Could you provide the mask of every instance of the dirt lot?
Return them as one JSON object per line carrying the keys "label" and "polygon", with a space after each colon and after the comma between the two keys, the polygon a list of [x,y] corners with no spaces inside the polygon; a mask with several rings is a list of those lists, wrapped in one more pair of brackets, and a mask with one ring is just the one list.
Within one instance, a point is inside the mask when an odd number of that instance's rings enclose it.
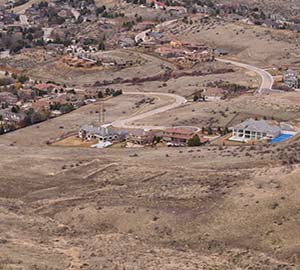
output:
{"label": "dirt lot", "polygon": [[89,147],[97,143],[97,140],[91,141],[82,141],[77,135],[73,135],[62,139],[52,144],[53,146],[70,147]]}
{"label": "dirt lot", "polygon": [[298,0],[289,0],[287,5],[283,5],[287,3],[283,0],[263,0],[265,1],[257,0],[217,0],[213,2],[220,3],[224,4],[222,3],[239,4],[237,3],[245,4],[256,7],[265,11],[271,12],[275,12],[284,16],[288,16],[295,15],[299,13],[300,6]]}

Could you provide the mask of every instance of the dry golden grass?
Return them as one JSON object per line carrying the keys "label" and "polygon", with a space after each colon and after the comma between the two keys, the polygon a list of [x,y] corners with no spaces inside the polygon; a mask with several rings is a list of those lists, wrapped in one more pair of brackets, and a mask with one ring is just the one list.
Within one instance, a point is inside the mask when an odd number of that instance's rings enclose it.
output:
{"label": "dry golden grass", "polygon": [[97,143],[97,141],[96,140],[92,141],[84,141],[81,139],[76,135],[72,136],[71,136],[56,142],[51,145],[55,146],[72,147],[89,147],[92,145]]}

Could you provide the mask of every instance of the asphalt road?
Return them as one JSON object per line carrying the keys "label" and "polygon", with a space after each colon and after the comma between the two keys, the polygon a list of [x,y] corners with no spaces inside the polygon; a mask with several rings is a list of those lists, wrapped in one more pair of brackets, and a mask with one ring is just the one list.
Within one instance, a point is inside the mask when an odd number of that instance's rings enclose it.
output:
{"label": "asphalt road", "polygon": [[168,127],[162,126],[142,126],[144,125],[138,126],[132,123],[134,123],[134,122],[157,114],[162,113],[175,108],[179,107],[187,102],[187,101],[184,97],[174,94],[167,93],[147,92],[123,92],[124,95],[135,95],[156,96],[166,96],[174,100],[174,102],[172,103],[153,110],[136,115],[130,117],[126,119],[121,120],[117,120],[111,123],[106,125],[107,126],[111,125],[115,127],[122,128],[141,128],[146,130],[157,129],[164,129]]}
{"label": "asphalt road", "polygon": [[[144,125],[138,126],[134,124],[134,122],[157,114],[166,112],[167,111],[178,107],[186,103],[188,101],[183,97],[178,95],[166,93],[150,92],[125,92],[122,94],[129,95],[139,95],[154,96],[167,96],[175,100],[170,104],[147,112],[132,116],[126,119],[121,120],[117,120],[111,123],[106,125],[107,126],[111,125],[115,127],[122,128],[141,128],[146,130],[157,129],[164,129],[168,127],[162,126],[142,126]],[[255,94],[261,94],[265,89],[271,91],[274,83],[274,79],[268,72],[262,69],[247,64],[225,59],[218,58],[215,60],[222,62],[231,64],[236,66],[241,67],[253,72],[257,73],[261,78],[261,83],[260,87],[256,90]],[[196,128],[195,126],[190,128]]]}
{"label": "asphalt road", "polygon": [[261,78],[261,84],[259,88],[257,89],[255,93],[257,94],[261,94],[265,89],[272,90],[273,84],[274,84],[274,80],[272,76],[266,71],[262,69],[247,64],[234,61],[225,59],[217,58],[216,60],[220,62],[227,63],[240,67],[244,68],[250,71],[257,73]]}

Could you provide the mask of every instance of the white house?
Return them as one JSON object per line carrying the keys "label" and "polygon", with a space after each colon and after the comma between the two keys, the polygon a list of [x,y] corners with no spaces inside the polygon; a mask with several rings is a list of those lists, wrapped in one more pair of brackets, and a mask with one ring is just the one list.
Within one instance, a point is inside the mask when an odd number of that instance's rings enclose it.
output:
{"label": "white house", "polygon": [[281,135],[281,131],[282,131],[280,126],[274,125],[269,124],[268,122],[264,120],[259,120],[249,119],[235,126],[230,128],[232,131],[232,136],[229,140],[233,141],[242,142],[246,142],[254,140],[255,141],[266,139],[267,140],[271,140]]}

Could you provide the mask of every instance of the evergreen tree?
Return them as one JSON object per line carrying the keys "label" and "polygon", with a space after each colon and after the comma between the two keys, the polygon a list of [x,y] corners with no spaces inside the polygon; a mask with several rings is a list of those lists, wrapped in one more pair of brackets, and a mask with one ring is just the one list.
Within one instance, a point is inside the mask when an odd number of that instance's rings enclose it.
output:
{"label": "evergreen tree", "polygon": [[98,50],[100,50],[104,51],[105,49],[105,45],[103,41],[101,41],[98,46]]}
{"label": "evergreen tree", "polygon": [[200,146],[201,144],[201,142],[199,137],[196,133],[192,138],[188,140],[188,146]]}

